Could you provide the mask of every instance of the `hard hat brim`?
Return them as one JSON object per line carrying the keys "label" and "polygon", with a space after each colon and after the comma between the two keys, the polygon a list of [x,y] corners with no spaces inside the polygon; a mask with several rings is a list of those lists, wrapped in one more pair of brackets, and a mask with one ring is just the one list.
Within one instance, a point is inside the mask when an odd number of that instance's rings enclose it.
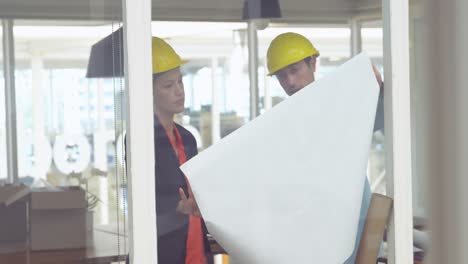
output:
{"label": "hard hat brim", "polygon": [[275,75],[275,73],[282,69],[287,67],[292,64],[299,62],[309,57],[316,56],[314,57],[319,57],[320,55],[320,53],[318,52],[314,53],[311,53],[313,54],[302,57],[304,58],[300,58],[292,59],[292,60],[287,62],[287,64],[283,67],[276,69],[275,69],[267,74],[267,76],[271,76]]}

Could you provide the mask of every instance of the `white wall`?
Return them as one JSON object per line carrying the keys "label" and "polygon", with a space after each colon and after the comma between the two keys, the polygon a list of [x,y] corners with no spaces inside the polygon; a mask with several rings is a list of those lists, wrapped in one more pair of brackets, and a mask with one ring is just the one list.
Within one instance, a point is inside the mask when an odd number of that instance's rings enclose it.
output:
{"label": "white wall", "polygon": [[468,8],[468,2],[464,0],[426,0],[427,10],[423,28],[428,32],[426,40],[423,46],[428,51],[427,64],[429,69],[422,78],[428,78],[427,94],[428,114],[429,124],[428,129],[425,133],[428,137],[427,143],[428,155],[427,161],[428,173],[426,178],[430,183],[430,190],[429,203],[431,207],[431,216],[432,244],[429,263],[466,263],[468,256],[467,248],[468,244],[468,193],[466,189],[468,185],[468,92],[467,86],[468,80],[468,27],[468,18],[465,13]]}

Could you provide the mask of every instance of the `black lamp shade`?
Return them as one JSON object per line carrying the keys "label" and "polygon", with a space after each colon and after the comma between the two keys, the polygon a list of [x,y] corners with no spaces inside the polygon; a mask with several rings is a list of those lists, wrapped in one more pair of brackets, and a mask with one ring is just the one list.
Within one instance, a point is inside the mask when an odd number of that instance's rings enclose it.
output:
{"label": "black lamp shade", "polygon": [[279,4],[279,0],[244,0],[243,13],[243,20],[246,20],[262,18],[277,18],[281,17],[281,12]]}
{"label": "black lamp shade", "polygon": [[124,75],[123,66],[123,60],[124,56],[123,51],[123,28],[120,28],[114,32],[110,35],[101,40],[92,46],[86,74],[86,78],[105,78],[120,77]]}

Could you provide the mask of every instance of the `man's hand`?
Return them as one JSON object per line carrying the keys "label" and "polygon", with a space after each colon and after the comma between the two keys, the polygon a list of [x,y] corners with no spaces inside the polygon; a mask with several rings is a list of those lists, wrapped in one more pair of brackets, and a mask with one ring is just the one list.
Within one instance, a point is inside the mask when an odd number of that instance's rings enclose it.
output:
{"label": "man's hand", "polygon": [[380,88],[384,87],[383,86],[383,82],[381,74],[378,70],[374,64],[372,64],[372,67],[378,83]]}
{"label": "man's hand", "polygon": [[197,204],[194,198],[190,185],[189,184],[187,185],[188,191],[188,198],[185,194],[184,190],[181,188],[179,188],[179,194],[181,199],[178,204],[176,210],[178,212],[183,214],[192,215],[197,217],[201,217],[201,214]]}

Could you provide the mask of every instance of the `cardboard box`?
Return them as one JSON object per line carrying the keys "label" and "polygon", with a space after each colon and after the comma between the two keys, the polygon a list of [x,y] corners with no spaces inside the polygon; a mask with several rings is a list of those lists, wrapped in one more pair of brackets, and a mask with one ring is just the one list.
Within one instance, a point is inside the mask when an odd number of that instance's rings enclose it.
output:
{"label": "cardboard box", "polygon": [[86,195],[83,189],[75,187],[70,187],[59,191],[37,190],[32,190],[30,197],[30,241],[32,250],[70,249],[75,248],[86,248],[88,239],[88,227],[92,222],[88,224],[87,217],[88,212],[87,208]]}
{"label": "cardboard box", "polygon": [[0,242],[19,242],[27,240],[27,205],[25,201],[15,203],[8,207],[4,206],[0,206]]}
{"label": "cardboard box", "polygon": [[[88,211],[85,191],[78,187],[73,187],[49,189],[37,189],[29,190],[26,195],[9,194],[10,196],[5,195],[6,191],[2,191],[2,187],[0,187],[0,199],[3,192],[3,200],[10,204],[3,209],[8,210],[8,227],[11,231],[5,238],[5,240],[12,241],[24,239],[24,235],[27,231],[29,226],[29,240],[31,250],[52,250],[63,249],[84,248],[90,243],[92,231],[92,212]],[[29,208],[29,219],[25,213],[20,215],[21,208],[19,209],[20,200],[14,201],[13,197],[20,199],[25,196],[28,196],[25,200]]]}
{"label": "cardboard box", "polygon": [[7,185],[0,186],[0,242],[19,242],[27,240],[27,218],[28,210],[26,198],[29,192],[29,188],[23,185]]}
{"label": "cardboard box", "polygon": [[86,248],[88,241],[88,236],[92,233],[88,231],[87,215],[88,211],[85,209],[66,209],[62,210],[32,210],[31,215],[31,232],[30,241],[32,250],[70,249],[77,248]]}
{"label": "cardboard box", "polygon": [[370,205],[368,211],[366,220],[361,239],[356,259],[356,264],[361,264],[376,263],[379,251],[383,238],[388,219],[391,213],[393,200],[389,197],[379,194],[374,193],[372,196]]}

